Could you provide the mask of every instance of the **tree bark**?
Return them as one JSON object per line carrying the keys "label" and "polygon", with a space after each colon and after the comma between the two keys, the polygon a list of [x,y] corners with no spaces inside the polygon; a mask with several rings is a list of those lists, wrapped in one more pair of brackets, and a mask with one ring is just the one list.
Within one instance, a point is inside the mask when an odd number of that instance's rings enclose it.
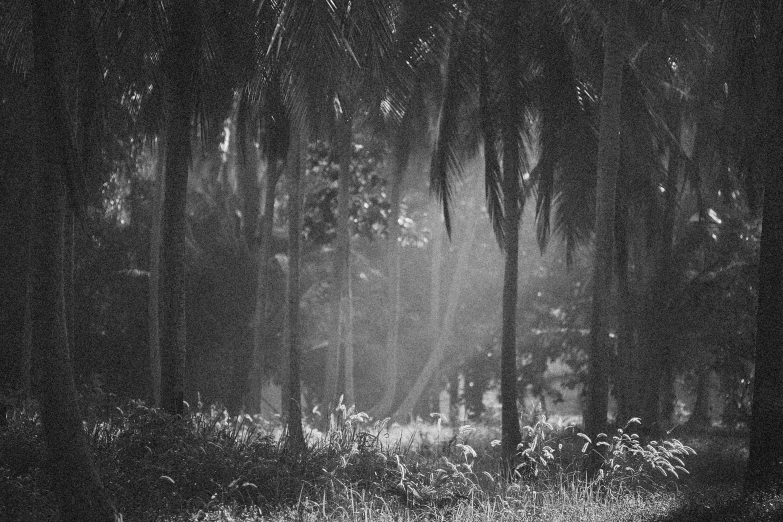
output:
{"label": "tree bark", "polygon": [[634,378],[638,376],[634,369],[638,366],[634,338],[634,300],[630,283],[630,256],[628,228],[628,208],[624,196],[618,197],[616,228],[616,246],[619,316],[619,331],[617,349],[617,370],[615,374],[615,395],[618,405],[617,420],[619,425],[623,425],[638,412],[637,408],[638,404],[639,387]]}
{"label": "tree bark", "polygon": [[300,262],[301,213],[303,200],[300,190],[300,184],[306,157],[307,143],[300,131],[295,129],[291,141],[291,149],[289,158],[289,270],[287,303],[288,379],[287,395],[284,399],[288,402],[287,415],[287,446],[294,450],[302,450],[305,446],[302,424],[301,403],[301,385],[299,331],[300,287],[299,289]]}
{"label": "tree bark", "polygon": [[766,76],[766,100],[760,100],[767,108],[763,123],[765,132],[761,133],[761,152],[765,161],[762,229],[759,271],[756,347],[748,463],[745,484],[746,491],[781,490],[783,486],[783,389],[783,271],[783,162],[783,129],[779,120],[783,107],[783,80],[779,77],[783,66],[783,10],[778,2],[769,0],[763,3],[762,19],[762,37]]}
{"label": "tree bark", "polygon": [[351,226],[350,219],[350,196],[351,174],[350,169],[352,150],[351,122],[342,115],[338,122],[334,141],[337,160],[340,167],[338,181],[338,204],[336,220],[337,233],[334,260],[334,273],[332,330],[330,334],[326,365],[324,401],[329,412],[336,406],[340,390],[339,379],[342,347],[343,325],[346,318],[346,300],[344,294],[345,281],[349,263]]}
{"label": "tree bark", "polygon": [[55,44],[58,40],[60,15],[67,10],[67,5],[39,0],[33,3],[33,46],[35,63],[32,74],[39,104],[36,116],[36,166],[33,202],[34,207],[31,246],[30,306],[32,358],[36,376],[35,391],[40,403],[49,466],[52,476],[54,489],[59,501],[61,520],[68,522],[111,521],[115,519],[115,511],[94,465],[79,413],[65,323],[64,254],[64,220],[66,215],[65,176],[74,175],[66,157],[70,146],[64,108],[54,79],[59,78]]}
{"label": "tree bark", "polygon": [[511,463],[521,441],[521,434],[517,401],[517,370],[516,366],[517,350],[516,322],[518,294],[518,247],[520,216],[520,177],[521,157],[519,132],[515,125],[503,130],[504,145],[503,150],[503,171],[504,249],[505,254],[502,305],[501,379],[502,427],[502,453],[505,463]]}
{"label": "tree bark", "polygon": [[612,3],[606,11],[607,18],[604,30],[604,55],[603,82],[600,110],[599,147],[597,161],[597,171],[593,307],[591,320],[590,351],[587,388],[587,406],[585,414],[585,430],[591,438],[604,431],[607,423],[610,340],[608,334],[608,313],[611,299],[613,264],[613,248],[615,221],[615,194],[620,155],[620,132],[621,126],[620,113],[624,59],[623,48],[623,29],[626,6],[625,0],[619,0]]}
{"label": "tree bark", "polygon": [[184,410],[184,382],[186,346],[185,299],[186,202],[188,174],[191,155],[191,120],[194,110],[194,86],[197,63],[199,22],[195,4],[191,2],[177,2],[171,5],[171,44],[164,62],[165,88],[165,103],[168,110],[168,120],[166,124],[166,179],[163,202],[160,259],[160,292],[161,406],[172,414],[182,414]]}
{"label": "tree bark", "polygon": [[424,367],[410,390],[392,417],[398,420],[405,420],[411,413],[443,361],[448,340],[454,326],[464,284],[469,258],[473,248],[478,220],[474,218],[468,220],[465,242],[459,252],[453,277],[447,300],[447,305],[442,325],[438,330],[437,340]]}
{"label": "tree bark", "polygon": [[345,346],[344,351],[345,355],[344,360],[344,375],[345,385],[344,387],[345,403],[349,408],[355,406],[356,402],[354,380],[354,358],[353,335],[353,302],[352,279],[350,257],[349,255],[349,263],[346,270],[347,288],[347,302]]}
{"label": "tree bark", "polygon": [[73,353],[76,347],[75,342],[76,317],[75,308],[75,243],[76,239],[75,234],[75,216],[73,212],[68,211],[65,216],[64,233],[64,247],[63,266],[64,282],[65,316],[66,320],[65,324],[69,349]]}
{"label": "tree bark", "polygon": [[[32,395],[32,384],[34,381],[32,363],[32,337],[33,329],[31,312],[32,294],[32,274],[31,270],[32,262],[32,238],[34,229],[32,224],[34,215],[34,204],[32,196],[29,196],[26,204],[26,211],[28,219],[26,230],[28,237],[25,256],[27,261],[27,267],[25,271],[25,278],[26,288],[24,318],[22,355],[21,366],[20,386],[25,398],[30,398]],[[28,194],[32,194],[35,189],[35,180],[31,178],[26,184],[28,189]]]}
{"label": "tree bark", "polygon": [[150,275],[148,283],[149,287],[148,305],[149,363],[150,380],[149,399],[152,406],[161,407],[161,370],[159,292],[160,274],[161,219],[163,196],[165,189],[165,148],[162,144],[157,147],[155,174],[153,185],[154,190],[150,236]]}
{"label": "tree bark", "polygon": [[402,186],[405,170],[397,159],[392,159],[392,173],[390,199],[390,212],[388,220],[387,255],[386,254],[388,284],[387,289],[388,303],[391,308],[386,335],[385,391],[380,401],[369,413],[372,418],[381,418],[391,414],[397,394],[397,384],[399,368],[399,329],[402,310],[400,287],[401,249],[399,218],[399,214]]}
{"label": "tree bark", "polygon": [[651,285],[647,292],[641,330],[639,352],[636,357],[643,362],[632,378],[640,384],[639,409],[638,413],[642,421],[641,430],[656,438],[665,427],[664,422],[670,416],[674,406],[673,374],[674,372],[671,327],[671,322],[667,317],[673,277],[672,265],[674,224],[677,210],[677,182],[680,170],[681,160],[679,151],[671,150],[664,188],[664,203],[659,222],[651,224],[653,237],[653,251],[650,256]]}

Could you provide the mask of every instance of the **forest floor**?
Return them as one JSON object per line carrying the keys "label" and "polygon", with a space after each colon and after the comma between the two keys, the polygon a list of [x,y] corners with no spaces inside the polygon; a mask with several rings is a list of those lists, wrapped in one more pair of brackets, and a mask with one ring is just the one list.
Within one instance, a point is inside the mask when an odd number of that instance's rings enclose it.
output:
{"label": "forest floor", "polygon": [[[746,433],[715,430],[679,434],[667,443],[638,444],[620,431],[607,439],[608,446],[598,479],[587,483],[582,470],[592,448],[575,429],[548,425],[540,418],[525,429],[524,455],[519,461],[518,474],[510,476],[501,472],[497,428],[485,426],[451,429],[439,422],[389,428],[366,422],[366,418],[343,410],[332,430],[324,435],[313,432],[305,453],[291,453],[275,435],[275,427],[252,418],[232,419],[214,408],[178,420],[134,402],[99,414],[91,410],[86,425],[99,471],[126,522],[144,521],[365,520],[629,521],[783,521],[783,495],[751,498],[742,496],[742,480],[747,456]],[[0,429],[0,522],[56,520],[56,501],[49,487],[39,417],[29,410],[11,412],[7,427]],[[681,459],[689,474],[678,467]]]}

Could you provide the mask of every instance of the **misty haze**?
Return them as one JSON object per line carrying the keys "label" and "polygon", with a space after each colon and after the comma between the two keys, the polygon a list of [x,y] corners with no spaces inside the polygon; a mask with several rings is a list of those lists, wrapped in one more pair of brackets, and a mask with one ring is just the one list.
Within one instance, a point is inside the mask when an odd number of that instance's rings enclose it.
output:
{"label": "misty haze", "polygon": [[771,0],[229,0],[0,0],[0,522],[379,520],[660,521],[783,520],[783,79],[783,3]]}

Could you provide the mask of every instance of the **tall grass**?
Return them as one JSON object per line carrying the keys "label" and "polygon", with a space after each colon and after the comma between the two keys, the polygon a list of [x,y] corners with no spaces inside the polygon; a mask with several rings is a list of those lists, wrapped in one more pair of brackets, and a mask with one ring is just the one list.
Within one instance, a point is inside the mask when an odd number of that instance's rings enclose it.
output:
{"label": "tall grass", "polygon": [[[91,416],[85,425],[101,474],[126,521],[185,520],[314,520],[629,520],[660,512],[673,500],[678,478],[686,471],[686,459],[694,451],[676,440],[642,442],[624,429],[592,441],[572,427],[554,427],[542,415],[524,429],[524,439],[512,470],[502,465],[495,428],[466,426],[446,429],[439,417],[433,425],[389,426],[386,421],[372,422],[365,414],[340,406],[333,416],[330,429],[324,434],[310,429],[305,451],[290,452],[278,427],[248,416],[231,417],[218,407],[203,408],[182,418],[173,417],[135,401],[119,408],[110,408]],[[8,429],[0,434],[0,511],[11,515],[10,520],[55,520],[55,506],[46,476],[38,417],[30,409],[13,414]],[[587,471],[596,451],[601,457],[599,470]]]}

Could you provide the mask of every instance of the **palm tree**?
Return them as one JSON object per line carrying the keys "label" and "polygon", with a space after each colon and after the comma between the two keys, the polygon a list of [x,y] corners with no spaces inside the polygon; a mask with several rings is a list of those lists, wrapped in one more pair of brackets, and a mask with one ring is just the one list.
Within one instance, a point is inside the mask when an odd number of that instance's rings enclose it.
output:
{"label": "palm tree", "polygon": [[[518,228],[523,204],[533,183],[539,183],[539,223],[543,245],[548,232],[548,217],[553,198],[555,173],[573,185],[572,179],[582,179],[590,154],[578,159],[569,149],[583,150],[579,143],[590,137],[589,129],[583,136],[572,129],[583,129],[587,114],[582,108],[570,50],[556,12],[547,3],[509,1],[497,3],[464,2],[452,38],[437,141],[431,169],[432,187],[443,203],[446,226],[450,231],[449,200],[450,176],[458,172],[463,150],[475,151],[470,137],[480,137],[484,151],[487,205],[498,241],[505,254],[502,355],[503,453],[507,460],[512,458],[521,439],[517,414],[516,339],[516,295]],[[531,160],[530,148],[537,142],[539,152],[538,163],[526,183],[522,178]],[[578,230],[559,225],[558,230],[573,239],[578,237]],[[466,126],[463,113],[472,114],[477,126]]]}
{"label": "palm tree", "polygon": [[66,329],[64,285],[64,224],[67,214],[64,187],[75,180],[73,156],[64,108],[57,85],[58,71],[56,42],[61,34],[61,13],[67,12],[68,6],[39,1],[32,4],[33,51],[35,59],[32,76],[37,96],[35,146],[37,163],[34,192],[34,223],[30,258],[32,262],[30,308],[36,379],[35,388],[40,399],[46,445],[50,457],[55,489],[60,501],[60,516],[64,521],[115,521],[115,511],[94,465],[78,410],[76,390],[69,353]]}

